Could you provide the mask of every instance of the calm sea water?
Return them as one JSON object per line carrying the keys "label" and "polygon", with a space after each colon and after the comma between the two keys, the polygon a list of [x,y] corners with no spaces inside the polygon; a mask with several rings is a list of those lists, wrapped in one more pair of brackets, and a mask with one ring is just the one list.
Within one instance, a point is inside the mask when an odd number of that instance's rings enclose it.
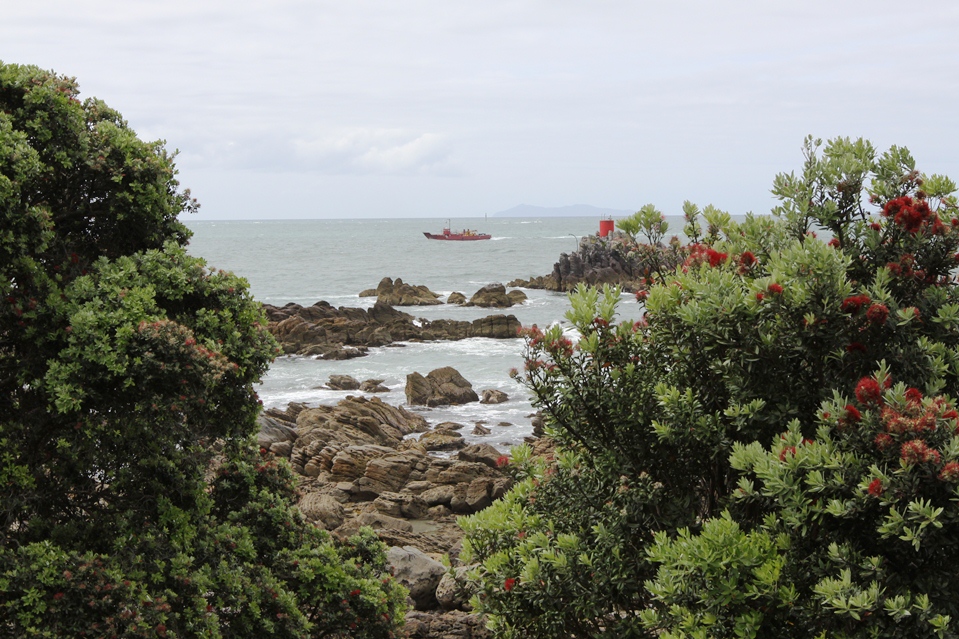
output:
{"label": "calm sea water", "polygon": [[[435,219],[251,221],[184,221],[195,232],[188,250],[212,266],[233,272],[247,279],[256,300],[278,306],[292,301],[306,306],[322,299],[335,306],[370,307],[376,298],[358,298],[359,291],[375,287],[383,277],[401,278],[407,283],[426,286],[445,297],[454,290],[469,296],[486,284],[550,273],[560,254],[574,251],[581,236],[597,232],[600,220],[592,218],[516,219],[453,219],[454,230],[469,228],[492,234],[492,240],[476,242],[427,241],[422,232],[440,232],[446,221]],[[452,342],[408,343],[371,349],[369,356],[345,361],[327,361],[304,357],[281,357],[274,362],[258,391],[266,407],[283,407],[293,401],[314,405],[334,403],[348,394],[321,388],[331,374],[349,374],[361,381],[370,378],[383,379],[390,392],[378,396],[393,405],[405,405],[405,377],[416,370],[424,375],[435,368],[452,365],[468,379],[478,393],[490,387],[506,392],[511,400],[500,405],[469,405],[439,409],[414,408],[432,424],[453,420],[467,426],[462,431],[471,442],[485,441],[503,449],[531,434],[530,416],[533,411],[527,392],[507,375],[510,367],[522,367],[522,340],[474,339]],[[513,313],[524,325],[562,322],[569,305],[566,295],[526,289],[529,302],[506,310],[469,308],[445,305],[399,308],[422,319],[473,319],[497,312]],[[471,436],[472,426],[482,420],[493,432],[488,436]],[[626,297],[622,307],[625,317],[638,314],[638,306]]]}

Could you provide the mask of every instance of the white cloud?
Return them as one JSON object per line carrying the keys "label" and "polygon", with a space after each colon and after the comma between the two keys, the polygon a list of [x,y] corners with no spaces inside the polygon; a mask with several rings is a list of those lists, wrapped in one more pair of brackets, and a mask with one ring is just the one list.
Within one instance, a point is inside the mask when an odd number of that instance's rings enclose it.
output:
{"label": "white cloud", "polygon": [[323,136],[294,140],[293,145],[295,157],[300,167],[334,173],[383,174],[389,175],[406,174],[431,174],[448,175],[456,172],[456,167],[450,156],[450,147],[442,135],[428,133],[416,134],[401,130],[379,129],[356,129]]}

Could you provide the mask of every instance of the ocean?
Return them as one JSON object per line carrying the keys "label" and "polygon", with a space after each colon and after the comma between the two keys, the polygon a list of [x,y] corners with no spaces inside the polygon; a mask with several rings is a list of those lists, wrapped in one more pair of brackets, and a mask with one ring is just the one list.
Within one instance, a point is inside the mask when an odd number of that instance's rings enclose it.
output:
{"label": "ocean", "polygon": [[[291,301],[306,306],[323,299],[334,306],[369,308],[376,298],[360,298],[357,293],[376,286],[383,277],[400,278],[408,284],[425,285],[444,299],[454,290],[469,296],[486,284],[548,274],[562,252],[573,253],[581,236],[598,232],[598,218],[484,219],[452,219],[453,230],[469,228],[493,235],[491,241],[449,242],[427,240],[422,232],[439,233],[447,221],[440,219],[283,220],[273,221],[183,221],[195,233],[188,248],[191,255],[204,258],[209,266],[234,272],[248,280],[252,295],[261,302],[281,306]],[[431,426],[450,420],[465,425],[461,431],[469,443],[487,442],[504,451],[532,433],[531,417],[534,412],[527,390],[508,376],[512,367],[522,368],[523,341],[479,338],[448,342],[401,343],[372,349],[367,356],[345,361],[330,361],[298,356],[282,356],[275,361],[257,390],[265,406],[282,408],[292,401],[309,405],[332,404],[354,392],[333,391],[322,387],[332,374],[348,374],[359,380],[381,379],[390,392],[377,394],[382,400],[423,414]],[[445,408],[405,407],[405,377],[416,370],[422,374],[444,366],[456,367],[479,394],[487,388],[505,391],[510,400],[498,405],[470,404]],[[507,309],[465,308],[453,305],[397,307],[408,314],[432,320],[442,318],[471,320],[494,313],[514,314],[524,326],[564,323],[569,304],[566,294],[524,289],[529,301]],[[624,317],[637,318],[640,308],[627,294],[621,307]],[[473,426],[480,421],[493,432],[488,436],[472,435]]]}

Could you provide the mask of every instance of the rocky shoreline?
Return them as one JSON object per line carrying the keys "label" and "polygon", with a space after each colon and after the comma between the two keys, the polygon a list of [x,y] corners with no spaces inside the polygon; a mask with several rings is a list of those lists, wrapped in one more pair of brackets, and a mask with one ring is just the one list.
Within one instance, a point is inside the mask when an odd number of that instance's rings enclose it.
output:
{"label": "rocky shoreline", "polygon": [[[269,409],[259,417],[261,454],[287,459],[300,479],[301,497],[297,505],[307,519],[344,540],[363,526],[370,526],[389,547],[388,558],[397,579],[410,590],[410,609],[406,619],[406,636],[413,639],[484,639],[490,636],[483,619],[470,611],[463,576],[467,568],[459,565],[458,557],[463,534],[455,518],[480,511],[507,492],[513,481],[503,468],[505,453],[486,443],[466,446],[458,432],[464,425],[444,422],[431,429],[425,418],[402,407],[391,406],[375,397],[349,396],[333,406],[310,407],[293,403],[283,410]],[[543,453],[551,447],[547,439],[531,438],[534,447]],[[453,453],[436,453],[449,447],[448,441],[460,439]]]}

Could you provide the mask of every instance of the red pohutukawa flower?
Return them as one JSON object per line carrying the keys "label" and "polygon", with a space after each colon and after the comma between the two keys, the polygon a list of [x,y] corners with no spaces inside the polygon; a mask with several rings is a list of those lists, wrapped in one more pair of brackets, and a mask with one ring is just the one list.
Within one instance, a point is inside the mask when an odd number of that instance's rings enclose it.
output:
{"label": "red pohutukawa flower", "polygon": [[883,494],[884,488],[881,479],[875,477],[870,483],[868,489],[869,494],[874,497],[879,497]]}
{"label": "red pohutukawa flower", "polygon": [[918,403],[922,401],[923,396],[921,392],[916,388],[910,387],[905,391],[905,396],[908,401],[912,403]]}
{"label": "red pohutukawa flower", "polygon": [[871,304],[871,300],[868,295],[862,294],[864,295],[851,296],[844,299],[841,305],[841,310],[846,313],[851,314],[858,313],[860,309]]}
{"label": "red pohutukawa flower", "polygon": [[907,464],[912,465],[927,462],[939,463],[940,459],[940,455],[939,451],[929,447],[923,439],[917,439],[903,443],[900,452],[901,459]]}
{"label": "red pohutukawa flower", "polygon": [[889,316],[889,308],[883,304],[876,303],[871,305],[866,312],[866,317],[872,324],[884,324]]}
{"label": "red pohutukawa flower", "polygon": [[767,286],[767,291],[774,294],[783,294],[783,288],[780,284],[776,283],[772,283]]}
{"label": "red pohutukawa flower", "polygon": [[925,228],[930,228],[934,234],[942,234],[944,228],[936,213],[931,210],[927,202],[923,199],[915,200],[908,196],[902,196],[886,203],[882,212],[883,216],[890,217],[907,231],[914,234]]}
{"label": "red pohutukawa flower", "polygon": [[514,586],[516,582],[516,578],[507,578],[504,582],[504,590],[509,591],[511,591]]}
{"label": "red pohutukawa flower", "polygon": [[506,455],[502,455],[497,458],[496,463],[497,467],[502,467],[507,466],[510,462],[510,457]]}
{"label": "red pohutukawa flower", "polygon": [[843,417],[840,420],[841,423],[848,424],[855,424],[861,422],[861,413],[856,407],[850,404],[845,405]]}
{"label": "red pohutukawa flower", "polygon": [[882,400],[882,391],[879,384],[875,378],[864,377],[858,383],[855,389],[855,394],[858,400],[862,404],[879,404]]}
{"label": "red pohutukawa flower", "polygon": [[895,442],[892,436],[887,433],[880,433],[874,438],[874,443],[878,449],[882,450],[886,450],[893,446]]}
{"label": "red pohutukawa flower", "polygon": [[959,462],[951,461],[946,463],[938,476],[940,480],[954,482],[959,480]]}
{"label": "red pohutukawa flower", "polygon": [[788,455],[796,455],[796,448],[793,446],[787,446],[782,449],[779,456],[780,461],[785,461]]}

